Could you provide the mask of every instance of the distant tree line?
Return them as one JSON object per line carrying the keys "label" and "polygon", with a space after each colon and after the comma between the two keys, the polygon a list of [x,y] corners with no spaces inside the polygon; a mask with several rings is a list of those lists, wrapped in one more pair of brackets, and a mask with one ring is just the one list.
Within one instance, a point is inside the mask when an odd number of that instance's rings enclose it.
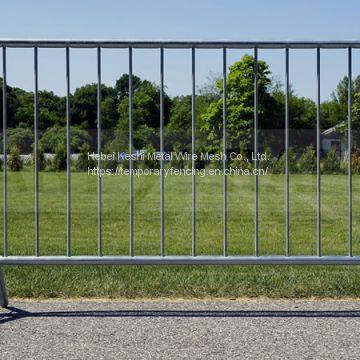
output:
{"label": "distant tree line", "polygon": [[[254,117],[254,57],[245,54],[242,59],[229,66],[227,78],[227,151],[248,152],[252,149]],[[274,79],[267,63],[259,60],[258,65],[259,140],[261,150],[270,149],[278,161],[282,157],[284,146],[285,93],[283,85]],[[101,85],[101,108],[102,148],[104,152],[117,151],[127,151],[129,134],[129,74],[123,74],[113,86]],[[133,110],[134,144],[135,149],[149,151],[159,151],[160,89],[158,85],[133,75]],[[221,78],[214,78],[196,92],[196,151],[221,152],[222,148],[223,103],[222,98],[223,84]],[[87,84],[75,90],[70,99],[71,109],[71,152],[83,154],[88,151],[96,151],[97,137],[97,84]],[[66,97],[55,95],[52,91],[42,90],[39,94],[39,135],[40,149],[42,153],[66,154]],[[15,146],[20,154],[28,154],[33,151],[34,129],[34,94],[19,88],[8,86],[8,152]],[[192,102],[191,95],[184,95],[172,97],[164,93],[164,125],[165,151],[191,151]],[[297,160],[315,144],[316,114],[316,104],[312,99],[299,96],[290,88],[290,143]],[[332,94],[330,99],[321,103],[321,128],[326,129],[342,123],[346,132],[348,97],[348,79],[344,76]],[[360,125],[360,75],[353,80],[353,114],[354,144],[358,143],[357,136]],[[0,78],[0,96],[2,99],[2,79]],[[2,114],[2,100],[0,106]]]}

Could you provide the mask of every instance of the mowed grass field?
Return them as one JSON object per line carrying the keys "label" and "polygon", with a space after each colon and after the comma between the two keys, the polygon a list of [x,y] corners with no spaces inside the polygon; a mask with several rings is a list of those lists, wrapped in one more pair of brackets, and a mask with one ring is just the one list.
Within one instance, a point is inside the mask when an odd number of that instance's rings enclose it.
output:
{"label": "mowed grass field", "polygon": [[[5,268],[5,275],[10,296],[29,297],[75,297],[79,296],[134,297],[224,297],[258,296],[281,297],[360,297],[360,267],[355,266],[113,266],[10,266]],[[66,173],[39,172],[40,236],[40,255],[66,255]],[[8,215],[9,255],[34,255],[34,175],[32,171],[8,172]],[[97,255],[97,177],[82,173],[71,173],[72,255]],[[103,251],[104,255],[129,255],[129,178],[125,176],[103,176]],[[168,176],[165,180],[165,247],[167,255],[191,255],[191,176]],[[135,255],[160,255],[160,178],[156,176],[134,177],[134,245]],[[290,233],[292,254],[316,254],[316,175],[292,175],[290,177]],[[254,231],[254,178],[250,176],[228,176],[228,247],[230,255],[252,255]],[[259,176],[259,234],[261,255],[285,254],[285,196],[283,175]],[[347,175],[323,175],[321,180],[322,214],[322,254],[347,254],[348,248],[347,229]],[[222,178],[214,176],[196,177],[197,254],[222,255],[222,215],[223,197]],[[360,177],[353,175],[353,245],[354,255],[360,255]]]}

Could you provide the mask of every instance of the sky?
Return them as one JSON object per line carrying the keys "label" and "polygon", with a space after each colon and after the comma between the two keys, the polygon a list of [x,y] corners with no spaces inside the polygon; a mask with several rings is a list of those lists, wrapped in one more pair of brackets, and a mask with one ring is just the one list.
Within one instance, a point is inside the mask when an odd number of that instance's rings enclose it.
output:
{"label": "sky", "polygon": [[[360,40],[360,2],[356,0],[333,1],[329,0],[308,1],[258,0],[253,2],[238,0],[184,0],[180,1],[148,0],[89,0],[35,1],[14,0],[1,2],[0,38],[70,39],[167,40],[269,40],[308,41],[343,40]],[[298,95],[316,98],[316,65],[315,50],[290,50],[290,82]],[[190,50],[165,50],[165,84],[169,95],[189,94],[191,90],[191,63]],[[39,88],[52,90],[59,94],[65,94],[65,49],[39,49]],[[34,90],[33,49],[7,49],[8,84],[29,90]],[[321,100],[328,99],[339,81],[347,72],[347,50],[321,50]],[[71,54],[71,91],[84,84],[96,81],[96,49],[72,49]],[[120,75],[128,71],[127,49],[110,50],[105,48],[102,52],[102,82],[112,86]],[[197,87],[201,88],[211,76],[222,73],[222,50],[198,50],[196,55]],[[159,82],[159,49],[146,50],[134,49],[133,60],[133,72],[144,79]],[[284,82],[284,50],[259,50],[259,58],[268,62],[275,79]],[[231,49],[227,52],[229,65],[251,50]],[[353,74],[358,75],[360,68],[360,50],[353,50]]]}

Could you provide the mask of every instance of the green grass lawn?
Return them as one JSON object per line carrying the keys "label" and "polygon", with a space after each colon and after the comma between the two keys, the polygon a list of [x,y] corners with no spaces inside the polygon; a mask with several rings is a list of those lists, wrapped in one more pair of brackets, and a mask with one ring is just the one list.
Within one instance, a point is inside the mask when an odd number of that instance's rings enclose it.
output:
{"label": "green grass lawn", "polygon": [[[81,266],[43,267],[9,266],[4,269],[10,296],[49,296],[178,297],[237,297],[242,296],[307,297],[311,296],[328,297],[349,296],[357,298],[360,294],[360,267],[322,266],[159,266]],[[40,172],[40,255],[66,255],[66,173]],[[31,171],[9,172],[8,185],[9,255],[29,255],[34,253],[34,177]],[[129,255],[129,182],[126,176],[104,176],[103,181],[103,255]],[[292,254],[316,254],[316,175],[290,175],[290,230]],[[134,245],[135,255],[160,255],[160,178],[155,176],[146,176],[134,179]],[[191,176],[170,176],[165,179],[165,207],[166,255],[191,255]],[[72,255],[97,255],[97,178],[83,173],[72,173]],[[259,178],[259,221],[260,255],[285,254],[284,175],[267,175]],[[253,176],[230,176],[228,180],[228,238],[230,255],[253,255],[254,211]],[[347,177],[343,175],[322,175],[322,244],[323,254],[347,254]],[[197,177],[197,254],[220,255],[222,251],[222,177]],[[354,255],[360,255],[360,204],[359,200],[360,176],[353,176],[353,243]]]}

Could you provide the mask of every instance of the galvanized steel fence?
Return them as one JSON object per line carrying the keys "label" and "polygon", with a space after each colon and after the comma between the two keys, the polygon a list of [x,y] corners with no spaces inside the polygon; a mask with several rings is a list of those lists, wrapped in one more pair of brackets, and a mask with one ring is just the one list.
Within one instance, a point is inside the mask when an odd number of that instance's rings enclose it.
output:
{"label": "galvanized steel fence", "polygon": [[[86,41],[38,40],[0,40],[3,63],[3,144],[4,164],[7,164],[7,59],[6,52],[7,48],[34,48],[34,102],[35,202],[34,206],[35,226],[35,251],[33,256],[8,256],[8,240],[7,165],[3,170],[3,254],[0,258],[0,265],[29,264],[135,264],[139,265],[152,264],[307,264],[360,264],[360,256],[353,256],[352,215],[352,165],[351,160],[352,138],[352,48],[360,48],[360,42],[257,42],[205,41]],[[70,133],[71,118],[70,101],[70,48],[97,48],[97,151],[101,154],[101,52],[102,48],[128,48],[129,75],[129,154],[134,152],[133,111],[133,48],[152,48],[159,49],[160,63],[160,152],[164,153],[164,52],[168,49],[191,49],[192,93],[192,121],[191,150],[195,153],[196,98],[195,89],[196,69],[195,65],[196,49],[222,49],[223,55],[222,77],[223,83],[222,146],[225,154],[227,141],[227,111],[226,107],[227,91],[227,49],[254,49],[254,154],[258,152],[259,147],[258,132],[258,49],[284,49],[285,73],[285,182],[284,186],[285,198],[285,255],[277,255],[259,256],[259,185],[258,174],[254,178],[254,233],[248,235],[253,237],[253,256],[228,256],[228,201],[227,178],[224,170],[223,183],[223,208],[222,212],[223,230],[223,248],[222,255],[214,256],[197,256],[196,211],[196,182],[195,172],[192,173],[192,250],[189,256],[168,256],[165,252],[166,237],[165,233],[164,174],[161,170],[160,187],[160,235],[159,240],[160,256],[134,256],[134,182],[132,171],[134,164],[131,157],[129,163],[130,174],[129,179],[130,212],[129,217],[129,254],[125,256],[103,256],[102,227],[102,177],[98,175],[97,186],[97,256],[73,256],[71,250],[71,179],[70,162],[71,158]],[[66,178],[67,194],[66,199],[67,207],[66,256],[41,256],[39,252],[39,202],[38,123],[39,119],[38,90],[38,48],[64,48],[66,63],[66,138],[67,155]],[[320,61],[321,49],[347,49],[348,53],[348,157],[348,207],[347,211],[348,245],[348,255],[323,256],[321,245],[321,182],[320,159]],[[316,214],[317,256],[293,256],[291,250],[292,239],[290,235],[289,168],[289,98],[290,94],[289,75],[289,49],[315,49],[317,57],[316,127],[317,207]],[[222,168],[226,169],[228,160],[224,157]],[[160,169],[164,170],[164,160],[160,159]],[[258,169],[258,159],[254,159],[254,169]],[[97,166],[101,170],[102,162],[99,157]],[[197,165],[192,158],[192,170]]]}

